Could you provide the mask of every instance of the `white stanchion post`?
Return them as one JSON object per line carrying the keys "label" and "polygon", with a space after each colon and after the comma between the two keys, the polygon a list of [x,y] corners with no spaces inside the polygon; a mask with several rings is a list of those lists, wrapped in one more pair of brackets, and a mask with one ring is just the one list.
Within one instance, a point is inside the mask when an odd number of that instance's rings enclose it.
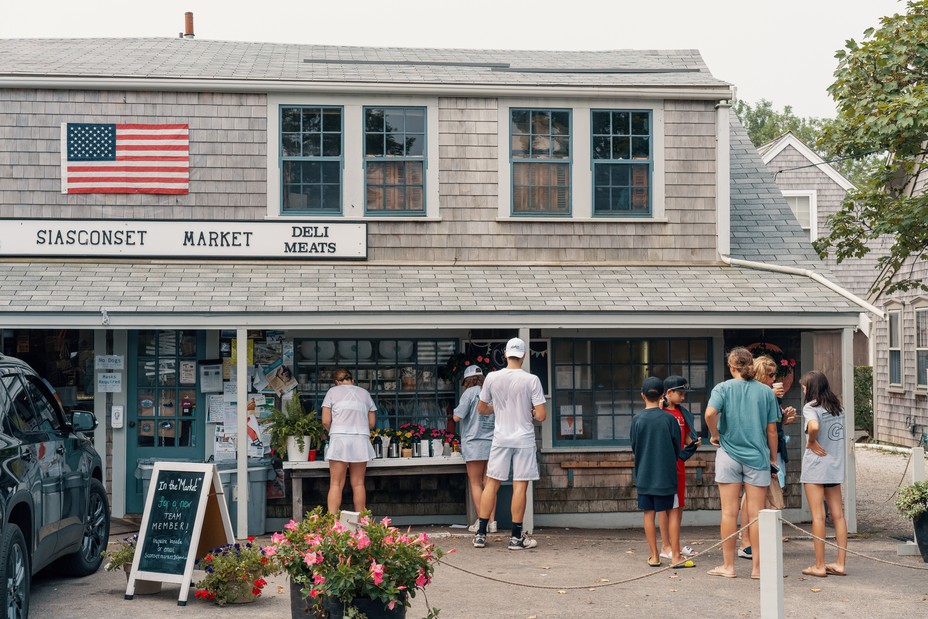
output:
{"label": "white stanchion post", "polygon": [[762,619],[784,619],[784,600],[782,538],[782,523],[780,519],[781,511],[765,509],[758,513],[760,560],[760,607]]}

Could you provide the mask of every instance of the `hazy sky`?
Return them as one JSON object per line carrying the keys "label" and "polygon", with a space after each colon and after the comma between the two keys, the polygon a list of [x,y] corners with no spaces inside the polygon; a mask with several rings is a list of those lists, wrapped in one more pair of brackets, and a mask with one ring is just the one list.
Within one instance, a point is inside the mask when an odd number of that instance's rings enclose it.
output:
{"label": "hazy sky", "polygon": [[739,98],[755,104],[762,97],[773,101],[778,109],[789,103],[800,116],[834,116],[834,105],[826,91],[837,63],[833,55],[850,37],[859,40],[864,29],[878,25],[880,17],[905,10],[905,3],[898,0],[583,0],[554,1],[548,0],[395,0],[388,2],[369,0],[286,0],[155,0],[147,3],[139,0],[0,0],[0,38],[128,37],[175,37],[183,28],[185,11],[195,12],[195,35],[201,39],[373,46],[591,50],[614,49],[699,49],[714,76],[737,85]]}

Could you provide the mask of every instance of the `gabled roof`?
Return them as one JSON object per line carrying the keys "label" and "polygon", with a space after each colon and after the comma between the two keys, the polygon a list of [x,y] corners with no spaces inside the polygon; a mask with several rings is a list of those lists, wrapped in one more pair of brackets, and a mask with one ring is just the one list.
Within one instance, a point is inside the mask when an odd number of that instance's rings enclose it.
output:
{"label": "gabled roof", "polygon": [[853,184],[833,167],[827,163],[814,151],[792,133],[788,131],[776,139],[757,148],[758,152],[761,156],[764,164],[768,164],[787,147],[793,148],[846,191],[856,188]]}
{"label": "gabled roof", "polygon": [[728,91],[729,84],[712,76],[697,50],[530,51],[356,47],[150,38],[140,39],[0,39],[0,84],[15,77],[94,79],[112,78],[139,79],[169,79],[307,82],[522,86],[707,87]]}
{"label": "gabled roof", "polygon": [[824,265],[811,245],[808,232],[801,228],[780,190],[737,117],[733,112],[730,116],[731,214],[731,258],[809,269],[827,275]]}

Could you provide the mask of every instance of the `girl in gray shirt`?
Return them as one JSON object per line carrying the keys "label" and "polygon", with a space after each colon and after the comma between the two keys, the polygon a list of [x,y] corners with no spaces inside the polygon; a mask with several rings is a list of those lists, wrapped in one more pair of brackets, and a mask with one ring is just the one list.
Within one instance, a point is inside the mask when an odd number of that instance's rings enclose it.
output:
{"label": "girl in gray shirt", "polygon": [[[812,516],[812,530],[814,537],[815,564],[803,570],[803,574],[819,577],[846,575],[845,567],[847,540],[847,525],[843,510],[841,485],[845,477],[846,449],[845,416],[838,397],[831,390],[826,375],[817,371],[811,371],[801,377],[800,382],[803,393],[803,416],[807,440],[802,462],[801,479]],[[838,547],[837,560],[833,563],[825,564],[825,535],[825,505],[826,501],[834,524],[836,543]]]}

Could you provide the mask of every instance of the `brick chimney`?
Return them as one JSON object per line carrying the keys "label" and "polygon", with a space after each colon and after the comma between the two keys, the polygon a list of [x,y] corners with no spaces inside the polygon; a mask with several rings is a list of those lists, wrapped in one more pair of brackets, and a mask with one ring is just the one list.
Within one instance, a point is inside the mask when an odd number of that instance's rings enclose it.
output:
{"label": "brick chimney", "polygon": [[183,39],[194,39],[193,12],[185,12],[185,29],[183,35]]}

